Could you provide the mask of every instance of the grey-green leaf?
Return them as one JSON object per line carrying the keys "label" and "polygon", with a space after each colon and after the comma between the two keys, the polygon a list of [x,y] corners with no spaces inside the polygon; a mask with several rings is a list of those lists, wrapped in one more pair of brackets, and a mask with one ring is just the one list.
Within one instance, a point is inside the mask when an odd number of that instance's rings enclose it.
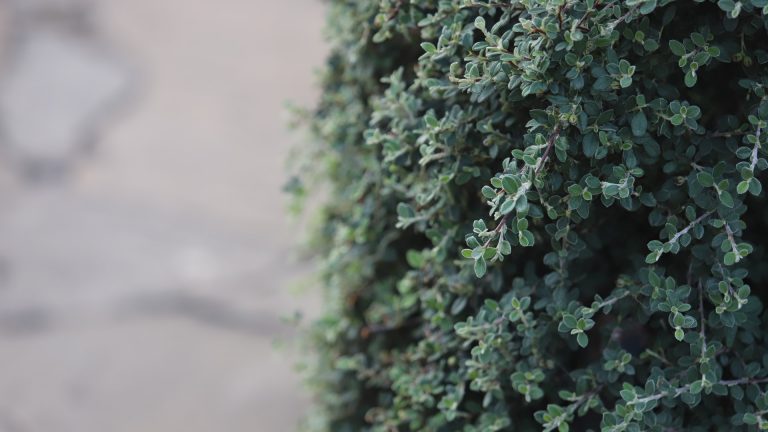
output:
{"label": "grey-green leaf", "polygon": [[639,137],[645,135],[648,126],[648,122],[646,117],[642,110],[640,110],[633,116],[631,122],[631,126],[632,132],[634,136]]}

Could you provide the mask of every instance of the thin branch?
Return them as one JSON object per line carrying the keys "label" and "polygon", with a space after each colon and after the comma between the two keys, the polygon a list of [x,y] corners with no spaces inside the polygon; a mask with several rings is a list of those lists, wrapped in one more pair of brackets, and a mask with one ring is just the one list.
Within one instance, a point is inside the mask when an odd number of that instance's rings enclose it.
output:
{"label": "thin branch", "polygon": [[734,234],[729,225],[726,222],[725,227],[726,231],[729,242],[730,242],[732,251],[735,255],[736,262],[737,260],[738,262],[741,257],[741,256],[737,248],[736,242],[735,241]]}
{"label": "thin branch", "polygon": [[716,211],[712,210],[705,213],[693,221],[686,227],[682,230],[675,234],[669,241],[669,243],[674,243],[678,241],[680,237],[686,234],[697,225]]}
{"label": "thin branch", "polygon": [[760,146],[761,128],[758,126],[756,130],[756,141],[751,154],[750,170],[754,172],[756,166],[758,162],[758,153]]}
{"label": "thin branch", "polygon": [[[554,128],[547,141],[547,145],[543,155],[536,165],[534,169],[530,183],[534,183],[533,182],[547,161],[549,157],[560,132],[560,126],[558,123]],[[496,235],[504,229],[512,213],[510,212],[505,215],[494,230],[492,236],[488,239],[484,245],[484,247],[488,247],[493,240],[495,239]]]}
{"label": "thin branch", "polygon": [[[627,405],[635,405],[654,401],[668,396],[677,397],[690,390],[691,384],[642,398],[637,399],[627,402]],[[729,380],[724,380],[714,383],[715,384],[723,385],[729,387],[748,384],[756,384],[768,382],[768,378],[755,379],[751,378],[741,378],[743,379]]]}
{"label": "thin branch", "polygon": [[705,323],[703,298],[704,296],[703,289],[701,281],[698,282],[699,302],[700,324],[701,328],[700,331],[700,335],[702,342],[701,352],[701,356],[702,362],[705,355],[707,342],[706,339]]}
{"label": "thin branch", "polygon": [[[621,300],[629,296],[631,291],[627,290],[624,293],[619,296],[610,299],[602,302],[594,310],[594,312],[598,312],[599,310],[612,305]],[[593,309],[590,306],[589,309]]]}
{"label": "thin branch", "polygon": [[504,216],[496,227],[493,232],[493,234],[486,242],[482,247],[486,248],[490,245],[493,240],[495,240],[496,234],[500,233],[506,226],[506,225],[511,214],[511,212],[504,215]]}
{"label": "thin branch", "polygon": [[562,31],[563,21],[563,13],[565,9],[567,6],[565,3],[558,8],[557,18],[558,20],[558,28],[561,32]]}
{"label": "thin branch", "polygon": [[615,21],[608,25],[612,30],[622,22],[628,18],[631,14],[637,10],[637,6],[636,6],[632,8],[626,13]]}
{"label": "thin branch", "polygon": [[534,180],[547,161],[556,141],[559,136],[560,130],[560,126],[556,125],[553,130],[549,137],[547,142],[547,146],[543,155],[535,167],[532,180]]}
{"label": "thin branch", "polygon": [[[595,2],[594,9],[587,10],[585,13],[576,24],[574,27],[576,28],[580,28],[585,21],[591,14],[593,11],[597,9],[600,5],[600,1],[599,0]],[[617,2],[615,0],[605,5],[606,8],[612,6],[612,5]]]}
{"label": "thin branch", "polygon": [[390,12],[387,19],[389,21],[395,18],[404,4],[405,0],[399,0],[397,4],[395,6]]}
{"label": "thin branch", "polygon": [[728,380],[724,380],[717,383],[723,385],[730,387],[738,385],[749,384],[757,384],[764,383],[768,382],[768,378],[755,379],[751,378],[741,378],[743,379]]}
{"label": "thin branch", "polygon": [[731,278],[726,275],[725,270],[722,265],[718,260],[716,263],[724,282],[726,282],[727,286],[728,286],[729,292],[733,297],[737,297],[737,294],[731,284]]}
{"label": "thin branch", "polygon": [[597,395],[601,392],[604,387],[604,384],[600,384],[599,386],[580,396],[579,399],[569,406],[569,410],[571,414],[575,412],[581,405],[593,396]]}

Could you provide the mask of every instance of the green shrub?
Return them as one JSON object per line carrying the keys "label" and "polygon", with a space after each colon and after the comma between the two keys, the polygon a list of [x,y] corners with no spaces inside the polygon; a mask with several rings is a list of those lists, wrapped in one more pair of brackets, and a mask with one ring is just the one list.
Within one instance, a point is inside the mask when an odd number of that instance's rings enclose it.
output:
{"label": "green shrub", "polygon": [[324,78],[324,95],[312,122],[320,146],[307,151],[310,168],[317,167],[332,185],[318,244],[326,257],[327,314],[312,328],[319,359],[310,379],[318,394],[318,411],[308,419],[309,429],[334,431],[535,431],[539,430],[694,431],[768,429],[768,317],[762,306],[766,298],[768,214],[762,187],[768,118],[768,0],[518,0],[335,0],[330,4],[330,30],[334,47]]}

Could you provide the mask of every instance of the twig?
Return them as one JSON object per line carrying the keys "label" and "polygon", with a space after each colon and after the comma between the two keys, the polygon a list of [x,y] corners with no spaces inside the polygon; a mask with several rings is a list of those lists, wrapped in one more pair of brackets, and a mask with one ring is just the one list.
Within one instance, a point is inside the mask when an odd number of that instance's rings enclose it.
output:
{"label": "twig", "polygon": [[702,362],[705,355],[707,342],[706,343],[705,320],[704,316],[703,293],[703,289],[701,281],[698,282],[699,301],[700,323],[701,327],[700,332],[700,336],[702,340],[701,357]]}
{"label": "twig", "polygon": [[[594,9],[587,10],[580,20],[576,23],[575,28],[580,28],[586,19],[590,16],[592,12],[600,6],[600,2],[599,0],[595,2]],[[609,7],[613,5],[616,1],[614,0],[606,5],[605,7]]]}
{"label": "twig", "polygon": [[737,262],[741,257],[741,256],[737,248],[734,236],[734,234],[730,227],[728,223],[726,223],[725,226],[726,231],[729,242],[730,242],[732,251],[735,255],[735,258]]}
{"label": "twig", "polygon": [[717,383],[726,386],[732,386],[746,384],[755,384],[764,383],[768,382],[768,378],[755,379],[751,378],[741,378],[743,379],[729,380],[724,380]]}
{"label": "twig", "polygon": [[489,238],[483,246],[483,247],[487,248],[494,239],[495,241],[496,234],[500,233],[506,226],[506,225],[511,214],[511,212],[504,215],[504,216],[496,227],[493,231],[493,235]]}
{"label": "twig", "polygon": [[[654,401],[669,396],[677,397],[685,392],[690,390],[691,384],[642,398],[633,400],[627,402],[627,405],[635,405]],[[768,382],[768,378],[755,379],[751,378],[741,378],[743,379],[729,380],[724,380],[714,383],[715,384],[723,385],[729,387],[747,384],[756,384]]]}
{"label": "twig", "polygon": [[561,32],[562,31],[563,21],[563,13],[565,9],[566,9],[568,5],[566,4],[562,4],[558,9],[557,17],[558,21],[558,28]]}
{"label": "twig", "polygon": [[637,8],[638,7],[633,7],[625,14],[609,25],[610,28],[613,29],[632,14]]}
{"label": "twig", "polygon": [[556,141],[559,136],[560,126],[556,125],[553,130],[549,137],[547,142],[547,146],[544,153],[534,169],[533,177],[533,181],[547,161]]}
{"label": "twig", "polygon": [[[556,140],[559,136],[560,130],[560,126],[556,125],[553,130],[548,139],[546,148],[543,155],[536,165],[530,182],[533,182],[545,164],[550,154]],[[488,239],[484,245],[484,247],[488,247],[495,238],[497,233],[501,232],[505,228],[511,214],[511,212],[504,215],[504,216],[494,230],[492,236]]]}
{"label": "twig", "polygon": [[669,243],[674,243],[678,241],[680,237],[686,234],[693,228],[701,222],[706,218],[713,214],[716,211],[712,210],[705,213],[692,222],[686,227],[682,230],[675,234],[669,241]]}
{"label": "twig", "polygon": [[731,296],[737,297],[737,294],[731,284],[731,278],[726,275],[725,270],[722,265],[718,260],[716,263],[724,282],[728,285],[729,292]]}
{"label": "twig", "polygon": [[399,0],[396,5],[391,11],[387,19],[389,21],[396,17],[404,3],[405,0]]}
{"label": "twig", "polygon": [[750,170],[754,172],[756,166],[758,162],[758,153],[760,146],[761,128],[758,126],[756,130],[756,141],[752,151],[751,156]]}
{"label": "twig", "polygon": [[572,413],[575,412],[582,404],[590,398],[600,393],[604,387],[604,384],[600,384],[599,386],[580,396],[579,399],[569,406],[570,407],[574,408],[568,410]]}

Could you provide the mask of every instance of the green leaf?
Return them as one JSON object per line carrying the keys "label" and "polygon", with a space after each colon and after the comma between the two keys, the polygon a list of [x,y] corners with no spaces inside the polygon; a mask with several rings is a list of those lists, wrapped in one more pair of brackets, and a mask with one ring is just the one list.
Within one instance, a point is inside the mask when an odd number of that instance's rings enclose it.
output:
{"label": "green leaf", "polygon": [[696,32],[690,34],[690,37],[692,41],[696,46],[701,47],[705,47],[706,45],[706,40],[704,36],[700,33]]}
{"label": "green leaf", "polygon": [[619,82],[621,87],[624,88],[630,87],[632,83],[632,77],[628,76],[621,77]]}
{"label": "green leaf", "polygon": [[582,151],[585,156],[590,157],[594,157],[599,144],[596,135],[592,133],[593,134],[586,134],[582,140]]}
{"label": "green leaf", "polygon": [[475,261],[474,268],[475,275],[479,278],[483,277],[485,274],[487,269],[487,265],[485,259],[481,257]]}
{"label": "green leaf", "polygon": [[619,185],[615,184],[604,183],[603,186],[602,191],[603,189],[603,194],[610,197],[615,195],[618,194],[619,190]]}
{"label": "green leaf", "polygon": [[642,110],[638,111],[632,118],[631,122],[631,126],[632,132],[634,136],[639,137],[645,135],[647,128],[648,124],[647,119],[645,115]]}
{"label": "green leaf", "polygon": [[670,40],[669,45],[669,47],[673,54],[677,56],[683,56],[687,53],[686,52],[684,45],[680,42],[676,40]]}
{"label": "green leaf", "polygon": [[566,314],[564,315],[563,316],[563,321],[568,328],[576,328],[577,322],[577,320],[575,316],[570,314]]}
{"label": "green leaf", "polygon": [[397,207],[397,211],[398,215],[402,218],[411,218],[415,216],[415,212],[412,207],[407,204],[403,203],[399,203]]}
{"label": "green leaf", "polygon": [[684,322],[684,317],[683,315],[679,313],[675,313],[673,316],[673,320],[672,320],[675,327],[679,327],[683,326]]}
{"label": "green leaf", "polygon": [[660,45],[659,44],[656,40],[652,39],[646,39],[643,44],[644,48],[647,52],[653,52],[659,49]]}
{"label": "green leaf", "polygon": [[649,270],[648,275],[649,283],[654,287],[660,287],[661,285],[661,279],[653,270]]}
{"label": "green leaf", "polygon": [[519,241],[521,246],[526,247],[532,246],[534,243],[534,237],[532,232],[525,230],[527,231],[521,231],[519,234]]}
{"label": "green leaf", "polygon": [[425,43],[421,43],[421,48],[426,52],[431,54],[437,52],[437,48],[436,47],[433,43],[429,42],[423,42]]}
{"label": "green leaf", "polygon": [[737,186],[737,193],[740,194],[744,194],[748,191],[750,186],[750,181],[748,180],[744,180],[746,181],[741,181]]}
{"label": "green leaf", "polygon": [[732,0],[719,0],[718,2],[718,6],[724,11],[729,12],[735,9],[735,2]]}
{"label": "green leaf", "polygon": [[516,203],[516,201],[510,198],[507,198],[502,204],[499,210],[501,214],[507,214],[511,212],[515,207]]}
{"label": "green leaf", "polygon": [[719,196],[719,199],[721,203],[725,206],[729,208],[733,208],[734,206],[734,201],[731,194],[727,191],[722,191]]}
{"label": "green leaf", "polygon": [[508,241],[504,240],[500,242],[499,249],[498,249],[501,254],[505,255],[509,255],[511,252],[511,243]]}
{"label": "green leaf", "polygon": [[484,302],[485,307],[486,307],[492,311],[497,311],[499,310],[499,306],[498,302],[492,299],[485,299]]}
{"label": "green leaf", "polygon": [[619,71],[623,74],[628,75],[631,64],[626,60],[622,58],[619,62]]}
{"label": "green leaf", "polygon": [[640,7],[639,12],[644,15],[648,15],[649,14],[655,10],[657,6],[657,0],[646,0]]}
{"label": "green leaf", "polygon": [[520,186],[518,184],[513,177],[509,176],[506,176],[502,178],[502,186],[505,192],[509,194],[515,194]]}
{"label": "green leaf", "polygon": [[422,253],[418,251],[410,249],[406,253],[406,259],[410,266],[417,269],[422,267],[424,261]]}
{"label": "green leaf", "polygon": [[589,340],[587,335],[586,334],[582,332],[577,334],[577,341],[578,345],[582,348],[586,348]]}
{"label": "green leaf", "polygon": [[473,229],[475,233],[481,233],[487,230],[487,227],[483,219],[478,219],[473,222]]}
{"label": "green leaf", "polygon": [[497,249],[493,247],[489,247],[485,249],[483,256],[486,260],[490,260],[494,258],[495,257],[497,253]]}
{"label": "green leaf", "polygon": [[649,250],[653,251],[657,251],[661,250],[664,246],[664,243],[658,240],[653,240],[649,242],[648,242],[647,246]]}
{"label": "green leaf", "polygon": [[646,256],[645,261],[647,264],[651,264],[656,263],[659,259],[661,255],[660,251],[655,251],[650,253]]}
{"label": "green leaf", "polygon": [[632,401],[636,398],[636,394],[634,390],[625,388],[619,392],[621,397],[623,400],[628,402]]}
{"label": "green leaf", "polygon": [[684,82],[687,87],[694,87],[697,81],[697,77],[695,71],[692,69],[686,73],[684,78]]}
{"label": "green leaf", "polygon": [[697,173],[696,177],[698,182],[704,187],[712,187],[714,184],[714,179],[710,173],[702,171],[698,173]]}
{"label": "green leaf", "polygon": [[479,258],[484,256],[485,254],[485,247],[479,245],[477,246],[471,250],[471,258],[475,259],[479,259]]}
{"label": "green leaf", "polygon": [[703,384],[702,380],[697,380],[690,385],[690,393],[695,394],[700,394],[703,388]]}
{"label": "green leaf", "polygon": [[758,418],[755,414],[751,413],[744,413],[742,417],[742,420],[745,424],[750,425],[756,425],[758,422]]}

